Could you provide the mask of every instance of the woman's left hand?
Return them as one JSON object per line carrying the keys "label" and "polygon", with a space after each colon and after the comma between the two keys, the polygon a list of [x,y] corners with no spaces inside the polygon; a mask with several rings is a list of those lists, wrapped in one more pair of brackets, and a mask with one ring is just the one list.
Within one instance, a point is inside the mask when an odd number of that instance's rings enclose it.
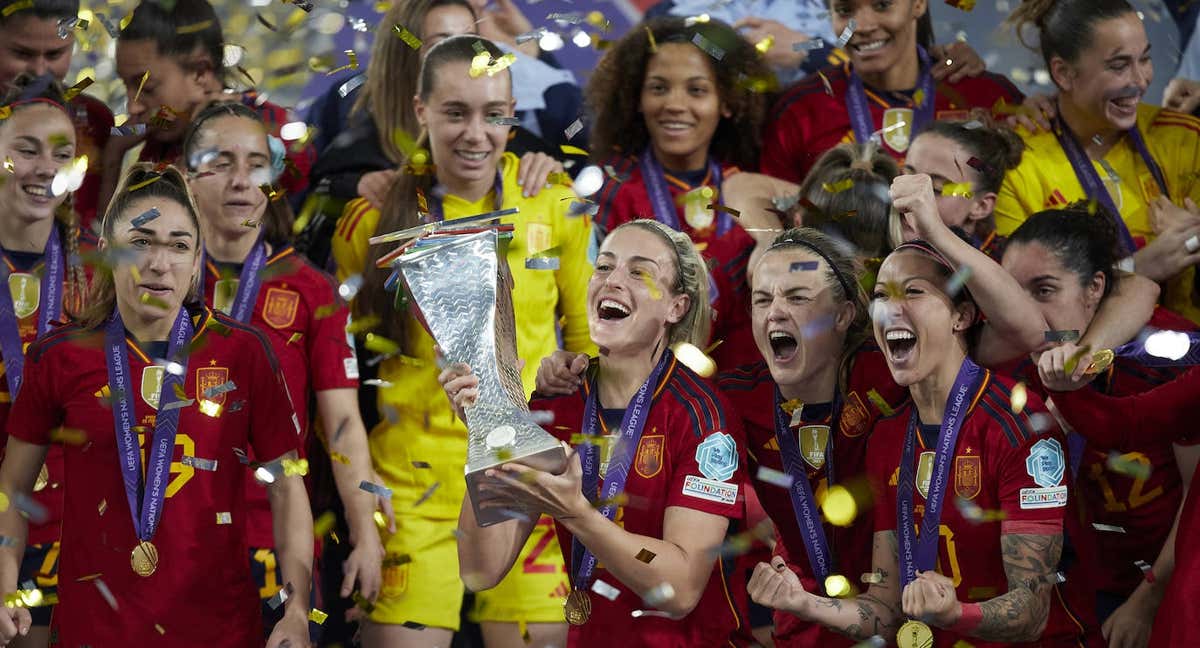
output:
{"label": "woman's left hand", "polygon": [[564,167],[560,161],[548,155],[538,152],[530,152],[521,157],[518,173],[518,185],[522,187],[522,195],[527,198],[536,196],[542,189],[550,186],[548,180],[552,173],[564,173]]}
{"label": "woman's left hand", "polygon": [[343,566],[344,576],[340,594],[344,598],[349,597],[354,590],[354,583],[358,581],[358,591],[368,600],[374,602],[380,591],[382,583],[382,562],[386,552],[377,532],[373,528],[368,530],[365,538],[356,538],[355,545]]}
{"label": "woman's left hand", "polygon": [[509,508],[514,502],[521,510],[541,512],[560,521],[578,517],[587,512],[591,505],[582,493],[582,469],[578,453],[563,444],[568,453],[567,469],[561,474],[557,475],[541,471],[517,463],[507,463],[486,472],[487,477],[501,482],[506,486],[493,488],[487,487],[489,491],[503,490],[495,500],[488,498],[494,505]]}
{"label": "woman's left hand", "polygon": [[956,597],[955,587],[950,579],[934,571],[917,572],[917,577],[906,586],[902,593],[902,605],[904,614],[912,618],[928,621],[941,628],[951,627],[961,615],[961,606]]}
{"label": "woman's left hand", "polygon": [[932,70],[932,76],[936,81],[947,80],[951,83],[956,83],[966,77],[977,77],[986,70],[986,63],[968,43],[956,40],[943,46],[936,45],[930,50],[930,54],[933,59]]}
{"label": "woman's left hand", "polygon": [[894,207],[902,217],[902,238],[906,241],[916,238],[923,238],[931,242],[935,235],[947,229],[939,214],[930,176],[923,174],[898,175],[893,181],[890,192]]}
{"label": "woman's left hand", "polygon": [[1078,347],[1074,343],[1068,342],[1042,352],[1037,361],[1040,381],[1047,390],[1064,392],[1077,390],[1091,382],[1096,375],[1085,373],[1091,362],[1091,350],[1086,347]]}
{"label": "woman's left hand", "polygon": [[308,623],[307,615],[302,615],[289,609],[273,629],[266,644],[266,648],[308,648],[312,645],[309,640]]}

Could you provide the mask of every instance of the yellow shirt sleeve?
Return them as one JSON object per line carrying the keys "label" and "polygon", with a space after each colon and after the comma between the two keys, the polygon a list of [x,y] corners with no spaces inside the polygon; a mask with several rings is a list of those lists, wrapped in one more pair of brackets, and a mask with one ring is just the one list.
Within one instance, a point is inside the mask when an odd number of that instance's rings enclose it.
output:
{"label": "yellow shirt sleeve", "polygon": [[[564,323],[563,330],[563,344],[567,350],[591,354],[595,354],[595,346],[591,340],[588,325],[587,290],[593,268],[588,259],[588,251],[592,229],[591,219],[586,216],[567,216],[569,207],[558,214],[559,225],[560,265],[555,274],[555,280],[558,287],[560,308]],[[570,201],[563,201],[569,206]]]}
{"label": "yellow shirt sleeve", "polygon": [[337,224],[331,243],[331,250],[336,266],[336,277],[340,283],[355,274],[362,274],[366,266],[369,248],[368,239],[373,236],[381,214],[364,198],[358,198],[347,203]]}

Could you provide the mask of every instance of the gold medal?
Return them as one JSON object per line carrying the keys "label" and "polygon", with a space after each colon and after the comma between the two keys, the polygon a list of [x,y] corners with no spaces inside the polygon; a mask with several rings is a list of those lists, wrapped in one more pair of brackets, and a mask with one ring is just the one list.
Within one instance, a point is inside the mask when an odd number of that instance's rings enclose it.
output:
{"label": "gold medal", "polygon": [[589,595],[586,591],[578,589],[572,589],[566,600],[564,607],[565,618],[569,624],[578,626],[583,625],[588,621],[591,611],[591,603]]}
{"label": "gold medal", "polygon": [[155,546],[150,541],[140,541],[131,552],[131,566],[133,571],[140,576],[147,577],[153,574],[156,570],[159,563],[159,555]]}
{"label": "gold medal", "polygon": [[48,469],[44,463],[37,476],[33,489],[34,492],[38,492],[45,489],[49,482]]}
{"label": "gold medal", "polygon": [[896,636],[896,643],[899,648],[932,648],[933,644],[933,633],[929,626],[922,622],[914,620],[908,620],[899,629]]}
{"label": "gold medal", "polygon": [[1104,349],[1092,354],[1091,362],[1084,374],[1090,375],[1097,374],[1106,370],[1112,363],[1115,358],[1115,354],[1113,350],[1109,349]]}

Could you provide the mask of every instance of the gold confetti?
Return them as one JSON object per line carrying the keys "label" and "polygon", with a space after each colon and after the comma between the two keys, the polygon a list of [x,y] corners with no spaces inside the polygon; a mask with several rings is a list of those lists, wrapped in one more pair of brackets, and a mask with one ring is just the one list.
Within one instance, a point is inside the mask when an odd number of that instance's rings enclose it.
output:
{"label": "gold confetti", "polygon": [[165,635],[165,628],[161,625],[155,622],[154,626],[157,632],[161,635]]}
{"label": "gold confetti", "polygon": [[822,504],[822,508],[825,518],[833,525],[843,527],[849,527],[857,516],[858,508],[854,497],[848,489],[840,484],[829,488]]}
{"label": "gold confetti", "polygon": [[309,466],[307,459],[282,459],[281,462],[285,476],[304,476],[308,474]]}
{"label": "gold confetti", "polygon": [[599,11],[591,11],[585,18],[586,22],[596,28],[603,32],[609,31],[611,27],[611,22]]}
{"label": "gold confetti", "polygon": [[213,21],[207,20],[179,27],[176,31],[177,34],[182,35],[200,32],[207,29],[213,25]]}
{"label": "gold confetti", "polygon": [[12,108],[9,104],[4,106],[0,107],[0,120],[4,120],[9,118],[12,114]]}
{"label": "gold confetti", "polygon": [[90,77],[86,77],[65,91],[62,98],[69,103],[71,101],[88,87],[93,84],[94,80]]}
{"label": "gold confetti", "polygon": [[648,39],[649,45],[649,49],[651,53],[657,53],[657,44],[654,35],[649,26],[644,26]]}
{"label": "gold confetti", "polygon": [[973,199],[973,191],[970,183],[947,183],[942,187],[941,196],[948,196],[959,197],[969,199]]}
{"label": "gold confetti", "polygon": [[15,173],[15,165],[11,157],[6,157],[4,161],[4,168],[7,172],[11,173]]}
{"label": "gold confetti", "polygon": [[1022,382],[1017,382],[1012,389],[1010,400],[1011,411],[1015,414],[1021,414],[1027,402],[1027,396],[1026,385]]}
{"label": "gold confetti", "polygon": [[373,514],[373,519],[377,526],[382,530],[387,528],[388,524],[386,517],[381,511],[375,511]]}
{"label": "gold confetti", "polygon": [[588,152],[581,148],[575,146],[567,145],[560,145],[560,149],[564,154],[568,155],[572,155],[587,156]]}
{"label": "gold confetti", "polygon": [[59,428],[51,432],[50,438],[52,442],[60,442],[69,445],[82,445],[86,440],[86,434],[83,430],[70,428]]}
{"label": "gold confetti", "polygon": [[765,55],[773,47],[775,40],[774,35],[768,34],[766,37],[754,44],[755,48],[760,54]]}
{"label": "gold confetti", "polygon": [[326,511],[318,516],[314,521],[313,531],[316,538],[321,538],[325,536],[333,529],[336,524],[336,515],[331,511]]}
{"label": "gold confetti", "polygon": [[382,319],[378,315],[371,314],[351,321],[346,327],[347,334],[356,335],[368,331],[378,326],[382,323]]}
{"label": "gold confetti", "polygon": [[835,194],[848,190],[853,187],[854,183],[851,178],[846,178],[842,180],[834,183],[822,183],[822,190],[828,193]]}
{"label": "gold confetti", "polygon": [[322,625],[328,617],[328,614],[316,608],[312,608],[309,613],[308,620],[319,625]]}
{"label": "gold confetti", "polygon": [[231,512],[216,512],[216,525],[227,525],[232,523]]}
{"label": "gold confetti", "polygon": [[30,9],[34,7],[34,0],[20,0],[4,8],[0,13],[3,17],[8,17],[19,11]]}
{"label": "gold confetti", "polygon": [[851,594],[851,586],[849,580],[844,576],[837,574],[829,575],[825,580],[825,590],[828,595],[835,598],[841,598]]}
{"label": "gold confetti", "polygon": [[297,342],[301,339],[303,334],[299,332],[294,332],[290,337],[287,344],[291,344]]}
{"label": "gold confetti", "polygon": [[884,416],[890,416],[894,414],[894,411],[886,401],[879,393],[876,389],[873,388],[868,391],[868,398]]}
{"label": "gold confetti", "polygon": [[712,359],[696,346],[686,342],[681,342],[673,345],[672,350],[678,361],[699,375],[706,378],[710,377],[715,373],[716,365]]}
{"label": "gold confetti", "polygon": [[348,64],[331,70],[325,75],[330,76],[346,70],[355,70],[359,68],[359,64],[355,50],[343,50],[348,59]]}
{"label": "gold confetti", "polygon": [[874,571],[872,572],[865,573],[860,576],[860,581],[865,584],[878,584],[884,582],[884,575],[879,571]]}
{"label": "gold confetti", "polygon": [[213,418],[217,418],[222,414],[223,406],[218,402],[205,399],[200,399],[198,407],[201,413]]}
{"label": "gold confetti", "polygon": [[314,319],[323,319],[331,316],[339,310],[339,305],[336,303],[329,303],[321,306],[314,310]]}
{"label": "gold confetti", "polygon": [[140,97],[140,93],[141,93],[150,75],[149,70],[146,70],[142,76],[133,100],[133,103],[136,103]]}
{"label": "gold confetti", "polygon": [[638,560],[644,563],[648,564],[656,557],[655,553],[643,548],[638,553],[635,557]]}
{"label": "gold confetti", "polygon": [[350,461],[346,455],[336,452],[332,451],[329,454],[332,460],[342,464],[349,465]]}
{"label": "gold confetti", "polygon": [[647,274],[642,274],[642,280],[646,287],[652,299],[656,301],[662,298],[662,294],[652,278]]}
{"label": "gold confetti", "polygon": [[413,49],[418,50],[422,47],[422,40],[402,25],[397,23],[398,24],[393,25],[393,31],[399,38]]}
{"label": "gold confetti", "polygon": [[923,105],[925,101],[925,94],[923,89],[918,88],[914,94],[913,99],[915,106],[919,107]]}
{"label": "gold confetti", "polygon": [[388,356],[394,355],[400,353],[401,349],[399,344],[385,337],[372,333],[368,333],[364,339],[364,347],[373,352]]}

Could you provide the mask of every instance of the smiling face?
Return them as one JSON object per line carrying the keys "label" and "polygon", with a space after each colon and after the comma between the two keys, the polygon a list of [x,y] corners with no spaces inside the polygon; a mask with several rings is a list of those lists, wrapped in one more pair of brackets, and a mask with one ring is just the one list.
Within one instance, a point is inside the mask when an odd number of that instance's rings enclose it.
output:
{"label": "smiling face", "polygon": [[755,342],[775,381],[781,388],[805,384],[822,372],[837,367],[848,329],[853,320],[854,308],[851,303],[836,298],[828,264],[817,254],[801,248],[782,248],[765,253],[753,275],[752,308],[752,328]]}
{"label": "smiling face", "polygon": [[434,73],[434,82],[425,100],[418,97],[414,102],[418,121],[429,133],[430,146],[438,177],[452,192],[464,185],[490,184],[506,147],[510,127],[489,123],[488,118],[512,117],[516,101],[512,98],[510,75],[506,72],[472,78],[469,74],[470,62],[452,62],[443,63]]}
{"label": "smiling face", "polygon": [[[184,136],[192,112],[210,97],[207,87],[215,81],[210,69],[201,67],[196,70],[188,70],[181,63],[178,57],[161,55],[154,40],[119,40],[116,50],[116,70],[126,89],[129,120],[130,124],[149,123],[164,105],[178,115],[166,128],[151,128],[147,131],[155,140],[174,143]],[[149,76],[142,81],[148,71]]]}
{"label": "smiling face", "polygon": [[66,40],[58,37],[58,20],[52,17],[42,18],[31,15],[17,14],[4,20],[4,24],[0,28],[0,86],[6,86],[22,73],[30,73],[36,76],[49,74],[59,81],[64,79],[70,67],[75,40],[74,30],[69,30]]}
{"label": "smiling face", "polygon": [[[185,300],[199,271],[199,235],[185,207],[171,200],[154,197],[133,200],[117,218],[112,227],[111,239],[101,239],[102,249],[114,251],[113,276],[117,303],[124,318],[129,313],[143,321],[153,321],[166,317],[173,318]],[[152,208],[158,209],[159,216],[134,228],[132,221]]]}
{"label": "smiling face", "polygon": [[636,226],[627,226],[616,230],[606,238],[596,259],[595,270],[588,284],[588,319],[591,338],[599,346],[614,354],[630,355],[656,348],[666,338],[669,326],[681,320],[687,312],[689,304],[688,296],[673,293],[678,270],[674,251],[659,235]]}
{"label": "smiling face", "polygon": [[666,169],[676,171],[687,171],[701,169],[707,159],[709,145],[723,116],[728,118],[732,114],[722,102],[711,58],[691,43],[663,43],[648,61],[639,106],[656,156]]}
{"label": "smiling face", "polygon": [[942,289],[948,277],[940,272],[937,262],[924,254],[908,249],[889,255],[880,269],[872,296],[872,320],[877,343],[884,352],[893,379],[901,386],[911,386],[944,370],[943,365],[951,355],[949,351],[961,343],[960,335],[970,324],[974,308],[968,304],[954,305]]}
{"label": "smiling face", "polygon": [[[968,163],[972,155],[955,141],[935,133],[923,133],[912,142],[905,159],[904,174],[924,173],[931,177],[939,216],[947,226],[961,228],[968,233],[980,237],[976,227],[990,214],[995,198],[995,193],[983,193],[978,187],[979,178],[977,173]],[[970,198],[959,195],[942,195],[946,185],[953,183],[968,183],[972,194]]]}
{"label": "smiling face", "polygon": [[1063,265],[1058,255],[1039,242],[1011,242],[1005,249],[1002,265],[1017,281],[1035,301],[1052,330],[1078,330],[1081,335],[1085,333],[1103,297],[1105,286],[1105,276],[1099,272],[1082,283],[1079,275]]}
{"label": "smiling face", "polygon": [[1074,63],[1068,63],[1058,58],[1051,60],[1051,72],[1062,91],[1060,100],[1070,102],[1078,111],[1089,116],[1100,128],[1126,130],[1136,125],[1137,107],[1153,79],[1153,65],[1150,54],[1150,47],[1144,27],[1136,13],[1130,12],[1121,16],[1097,22],[1093,27],[1090,47],[1082,51]]}
{"label": "smiling face", "polygon": [[841,35],[852,19],[855,23],[854,33],[845,48],[856,71],[862,74],[881,74],[916,49],[917,19],[924,14],[927,0],[831,0],[831,15],[834,34]]}
{"label": "smiling face", "polygon": [[478,34],[475,18],[467,8],[457,5],[445,5],[432,8],[427,12],[422,24],[422,42],[420,53],[423,58],[434,45],[449,37],[464,34]]}
{"label": "smiling face", "polygon": [[5,218],[15,218],[27,223],[53,218],[54,211],[66,198],[68,193],[52,196],[51,185],[56,174],[75,157],[75,129],[64,111],[48,104],[34,103],[16,108],[8,119],[0,123],[0,155],[12,161],[12,174],[6,173],[6,181],[0,184],[0,203],[6,211]]}
{"label": "smiling face", "polygon": [[192,151],[203,159],[189,183],[193,191],[205,231],[226,239],[235,239],[254,230],[248,223],[259,223],[267,205],[267,197],[259,187],[271,182],[270,155],[266,135],[261,124],[247,117],[230,115],[207,119],[197,136]]}

